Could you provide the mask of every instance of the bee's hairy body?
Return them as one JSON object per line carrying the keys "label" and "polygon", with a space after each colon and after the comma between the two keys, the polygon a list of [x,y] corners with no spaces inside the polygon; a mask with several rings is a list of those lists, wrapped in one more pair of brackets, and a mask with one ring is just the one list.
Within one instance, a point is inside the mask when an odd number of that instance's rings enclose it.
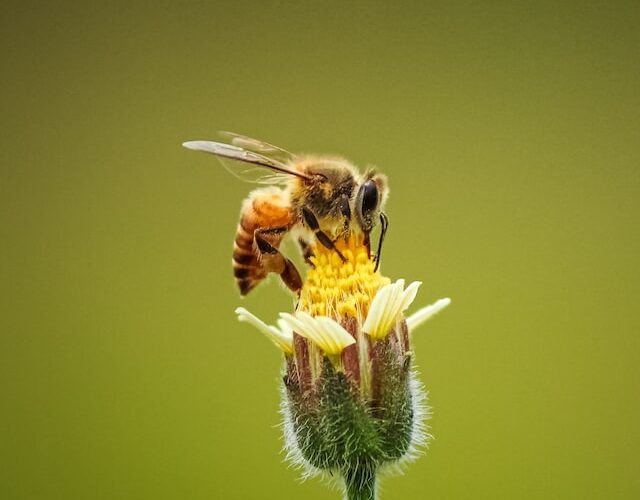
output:
{"label": "bee's hairy body", "polygon": [[298,294],[302,286],[302,280],[294,264],[279,252],[279,246],[288,233],[295,233],[308,261],[308,253],[314,244],[320,244],[335,251],[342,257],[334,243],[340,238],[346,238],[353,232],[363,232],[368,245],[369,234],[380,218],[383,230],[378,247],[378,260],[387,220],[381,210],[388,192],[385,176],[370,169],[362,175],[349,161],[338,157],[314,156],[290,157],[286,163],[235,146],[236,141],[262,148],[267,147],[285,153],[282,149],[246,137],[230,134],[234,139],[234,145],[201,141],[185,143],[185,147],[211,152],[221,157],[264,167],[278,172],[281,187],[271,186],[253,190],[243,202],[233,248],[233,263],[234,275],[241,294],[246,295],[271,272],[278,273],[289,289]]}
{"label": "bee's hairy body", "polygon": [[[273,188],[255,189],[244,202],[242,208],[234,242],[233,258],[234,276],[242,295],[246,295],[250,291],[262,280],[266,277],[267,273],[261,262],[259,250],[255,248],[254,236],[255,231],[261,228],[280,227],[289,227],[292,220],[292,212],[289,205],[287,193],[283,189]],[[278,248],[284,234],[272,236],[270,242],[274,247]]]}
{"label": "bee's hairy body", "polygon": [[302,219],[302,207],[308,207],[316,216],[324,229],[327,224],[337,224],[344,217],[341,211],[340,201],[346,197],[351,205],[356,179],[359,174],[355,168],[347,161],[341,158],[308,157],[301,160],[299,164],[295,164],[296,170],[311,176],[312,180],[308,183],[296,178],[292,179],[291,198],[292,207],[299,219]]}

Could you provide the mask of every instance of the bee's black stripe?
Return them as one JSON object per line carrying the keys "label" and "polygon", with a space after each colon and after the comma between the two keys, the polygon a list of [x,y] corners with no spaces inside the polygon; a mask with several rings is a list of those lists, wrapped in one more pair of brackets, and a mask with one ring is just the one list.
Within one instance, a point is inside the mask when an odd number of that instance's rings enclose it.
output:
{"label": "bee's black stripe", "polygon": [[254,270],[253,268],[245,267],[234,267],[234,276],[239,279],[242,279],[249,278]]}
{"label": "bee's black stripe", "polygon": [[233,253],[233,259],[235,263],[242,265],[248,265],[257,260],[256,255],[251,252],[247,252],[236,248]]}

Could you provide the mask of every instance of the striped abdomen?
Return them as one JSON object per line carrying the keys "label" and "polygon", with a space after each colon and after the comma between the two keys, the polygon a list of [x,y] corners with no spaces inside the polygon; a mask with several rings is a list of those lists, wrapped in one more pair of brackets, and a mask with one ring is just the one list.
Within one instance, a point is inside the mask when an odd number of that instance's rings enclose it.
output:
{"label": "striped abdomen", "polygon": [[[267,272],[262,265],[259,252],[254,243],[254,232],[258,229],[285,227],[291,226],[292,214],[289,206],[288,197],[284,191],[276,188],[266,188],[253,191],[243,204],[234,244],[233,259],[233,265],[234,273],[241,295],[246,295],[266,276]],[[263,233],[264,237],[277,249],[286,231],[274,233]]]}

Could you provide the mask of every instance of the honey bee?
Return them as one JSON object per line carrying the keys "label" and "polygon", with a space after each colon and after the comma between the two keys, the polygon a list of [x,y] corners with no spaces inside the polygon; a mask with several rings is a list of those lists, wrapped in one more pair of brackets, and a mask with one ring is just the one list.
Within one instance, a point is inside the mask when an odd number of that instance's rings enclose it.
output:
{"label": "honey bee", "polygon": [[279,247],[284,237],[290,233],[296,236],[306,262],[311,264],[312,246],[318,244],[335,251],[344,261],[344,257],[336,246],[336,242],[353,234],[361,233],[370,255],[370,234],[379,222],[381,229],[376,256],[376,270],[379,264],[382,245],[389,221],[383,210],[388,194],[387,177],[371,168],[361,174],[354,165],[341,157],[304,155],[298,156],[276,146],[234,133],[224,132],[230,143],[207,141],[190,141],[183,143],[184,147],[217,155],[231,173],[244,180],[271,185],[253,190],[243,203],[234,243],[233,258],[233,272],[241,294],[246,295],[271,272],[278,274],[289,289],[297,295],[302,287],[301,275],[292,262],[280,252]]}

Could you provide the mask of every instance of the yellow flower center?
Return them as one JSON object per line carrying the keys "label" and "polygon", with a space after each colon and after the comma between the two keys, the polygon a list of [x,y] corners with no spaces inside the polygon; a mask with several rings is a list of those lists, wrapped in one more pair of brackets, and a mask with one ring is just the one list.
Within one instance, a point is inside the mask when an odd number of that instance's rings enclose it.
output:
{"label": "yellow flower center", "polygon": [[364,244],[363,235],[351,235],[346,241],[341,239],[336,243],[336,247],[344,257],[345,261],[341,259],[337,252],[317,243],[313,248],[313,255],[310,259],[313,265],[308,271],[300,296],[299,309],[309,312],[313,316],[323,315],[336,319],[349,315],[361,321],[366,316],[370,303],[378,289],[390,282],[388,278],[382,277],[378,271],[374,272],[375,262],[369,258],[368,250]]}

